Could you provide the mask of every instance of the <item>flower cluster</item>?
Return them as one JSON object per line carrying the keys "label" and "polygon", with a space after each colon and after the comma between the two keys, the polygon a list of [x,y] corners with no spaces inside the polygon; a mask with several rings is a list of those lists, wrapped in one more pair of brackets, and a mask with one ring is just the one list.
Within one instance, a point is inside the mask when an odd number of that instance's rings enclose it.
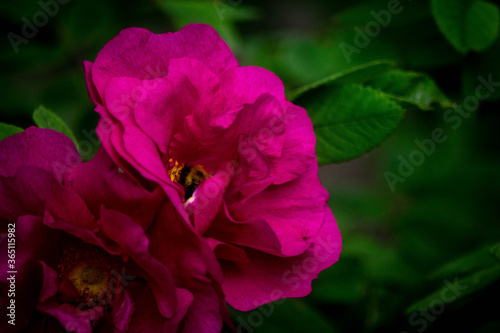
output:
{"label": "flower cluster", "polygon": [[[101,118],[96,129],[103,146],[91,161],[82,163],[71,140],[59,133],[34,127],[0,142],[0,215],[4,235],[9,224],[16,224],[18,277],[17,302],[24,305],[17,315],[17,329],[25,327],[43,330],[62,327],[68,331],[85,332],[220,332],[224,320],[231,327],[226,305],[245,311],[281,298],[305,296],[311,291],[311,281],[323,270],[337,261],[341,247],[340,233],[327,203],[328,194],[318,181],[313,127],[305,110],[286,100],[282,81],[267,70],[255,67],[240,67],[230,50],[211,27],[194,23],[175,33],[156,35],[144,29],[135,28],[125,29],[102,49],[94,62],[84,62],[88,92]],[[7,285],[4,268],[0,273],[2,294]],[[1,242],[2,254],[6,253],[7,242]],[[13,329],[1,322],[2,331]]]}

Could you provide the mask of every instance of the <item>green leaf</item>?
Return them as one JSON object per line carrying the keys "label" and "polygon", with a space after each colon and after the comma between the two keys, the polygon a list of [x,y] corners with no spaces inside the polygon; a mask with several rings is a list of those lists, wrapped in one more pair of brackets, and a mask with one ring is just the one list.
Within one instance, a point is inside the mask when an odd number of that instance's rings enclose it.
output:
{"label": "green leaf", "polygon": [[52,129],[57,131],[67,136],[74,142],[76,147],[79,148],[78,143],[72,132],[66,124],[55,114],[44,107],[40,106],[33,112],[33,119],[36,125],[41,128]]}
{"label": "green leaf", "polygon": [[[467,254],[444,265],[430,275],[430,279],[442,279],[454,276],[462,276],[483,270],[489,268],[497,266],[498,262],[491,256],[495,254],[493,246],[489,245]],[[497,248],[499,248],[500,244],[497,244]]]}
{"label": "green leaf", "polygon": [[409,108],[417,108],[421,110],[430,110],[434,109],[434,105],[438,105],[441,108],[446,108],[453,107],[454,103],[447,99],[440,90],[432,79],[425,74],[414,72],[395,69],[374,78],[367,84],[382,91]]}
{"label": "green leaf", "polygon": [[490,46],[498,36],[500,17],[498,7],[488,2],[477,0],[458,0],[454,1],[442,0],[431,0],[432,13],[440,30],[447,39],[459,52],[464,53],[470,50],[479,52],[484,50]]}
{"label": "green leaf", "polygon": [[438,300],[445,303],[449,303],[473,294],[487,287],[491,284],[500,279],[500,264],[495,267],[486,269],[462,278],[456,278],[443,281],[442,287],[421,300],[413,304],[407,309],[406,313],[409,314],[413,312],[418,311],[422,308],[427,308],[433,305]]}
{"label": "green leaf", "polygon": [[311,90],[327,84],[338,83],[363,83],[369,79],[382,73],[394,66],[394,62],[383,60],[377,60],[361,65],[352,67],[344,71],[337,73],[335,73],[325,78],[297,89],[289,93],[287,97],[290,100],[294,100],[303,94]]}
{"label": "green leaf", "polygon": [[234,309],[230,309],[232,319],[237,328],[238,332],[248,330],[248,332],[271,333],[289,333],[318,332],[331,333],[335,332],[328,320],[321,315],[315,308],[300,300],[292,299],[283,299],[276,302],[272,302],[245,313]]}
{"label": "green leaf", "polygon": [[358,85],[324,85],[307,91],[294,102],[305,108],[312,120],[317,141],[316,150],[319,164],[325,164],[346,161],[357,157],[380,145],[395,129],[403,117],[403,110],[398,104],[381,92],[369,87]]}
{"label": "green leaf", "polygon": [[468,12],[466,24],[469,30],[467,30],[466,41],[472,50],[480,52],[491,46],[498,36],[500,19],[499,10],[497,6],[491,3],[484,1],[474,1]]}
{"label": "green leaf", "polygon": [[490,248],[490,254],[498,261],[500,261],[500,243],[497,244]]}
{"label": "green leaf", "polygon": [[4,123],[0,123],[0,140],[2,140],[5,138],[24,131],[22,128],[16,126],[10,125]]}

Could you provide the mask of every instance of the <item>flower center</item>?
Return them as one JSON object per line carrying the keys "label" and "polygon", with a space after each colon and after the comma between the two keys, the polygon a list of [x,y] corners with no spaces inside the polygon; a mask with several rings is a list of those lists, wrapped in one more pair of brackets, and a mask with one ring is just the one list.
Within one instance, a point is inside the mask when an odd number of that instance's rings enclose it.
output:
{"label": "flower center", "polygon": [[[171,180],[180,184],[183,186],[185,193],[185,199],[186,201],[193,196],[194,192],[199,185],[205,180],[211,177],[206,171],[202,165],[196,165],[192,166],[183,163],[181,164],[176,160],[171,168],[168,172]],[[168,162],[172,162],[171,158]]]}
{"label": "flower center", "polygon": [[87,295],[91,297],[102,296],[108,290],[109,274],[104,269],[104,267],[100,267],[99,264],[83,262],[72,269],[68,276],[68,278],[73,284],[81,296]]}
{"label": "flower center", "polygon": [[104,276],[105,276],[103,271],[99,268],[94,266],[88,266],[82,270],[82,280],[85,284],[86,283],[94,285],[99,283],[103,281]]}
{"label": "flower center", "polygon": [[60,270],[60,276],[70,281],[80,297],[89,307],[100,306],[108,306],[113,298],[112,290],[113,286],[113,282],[112,273],[116,265],[113,265],[111,257],[103,251],[92,246],[83,245],[76,247],[72,246],[68,249],[64,250],[64,258],[59,266]]}

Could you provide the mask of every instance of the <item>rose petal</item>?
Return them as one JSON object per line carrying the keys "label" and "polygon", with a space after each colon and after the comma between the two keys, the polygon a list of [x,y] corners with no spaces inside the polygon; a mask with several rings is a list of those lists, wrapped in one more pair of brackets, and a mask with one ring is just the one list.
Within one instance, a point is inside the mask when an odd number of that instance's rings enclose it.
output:
{"label": "rose petal", "polygon": [[114,77],[131,77],[141,79],[150,79],[167,76],[169,57],[169,50],[170,46],[168,34],[156,35],[145,29],[139,28],[129,28],[121,31],[117,36],[107,43],[99,53],[92,67],[91,77],[96,88],[100,95],[102,101],[105,102],[106,98],[103,94],[110,80]]}
{"label": "rose petal", "polygon": [[246,263],[250,262],[248,258],[245,251],[240,247],[229,244],[209,237],[204,237],[205,241],[209,244],[210,247],[217,257],[219,259],[227,260],[237,262]]}
{"label": "rose petal", "polygon": [[155,296],[157,305],[160,312],[165,318],[172,318],[175,314],[177,304],[175,284],[171,273],[163,264],[150,255],[148,251],[150,242],[144,233],[144,230],[125,215],[102,207],[101,210],[101,224],[103,232],[121,246],[124,252],[128,255],[140,266],[148,273],[147,279]]}
{"label": "rose petal", "polygon": [[248,247],[269,253],[277,254],[281,254],[281,246],[279,241],[274,232],[265,221],[253,219],[254,220],[238,221],[231,218],[227,209],[224,205],[224,208],[215,219],[210,229],[206,232],[206,236],[228,243],[239,246]]}
{"label": "rose petal", "polygon": [[187,201],[185,205],[185,209],[191,217],[196,231],[199,235],[203,235],[210,226],[214,218],[217,214],[221,206],[224,194],[229,181],[229,179],[226,174],[222,172],[217,174],[201,183],[194,193],[192,198]]}
{"label": "rose petal", "polygon": [[117,78],[112,80],[106,93],[110,101],[107,109],[113,114],[120,123],[115,123],[109,137],[105,137],[106,145],[111,145],[118,154],[123,159],[141,173],[143,177],[156,182],[161,185],[169,198],[177,206],[180,212],[182,206],[178,189],[171,181],[164,166],[165,161],[158,150],[155,144],[138,126],[133,116],[133,111],[136,105],[136,101],[122,103],[120,99],[127,91],[130,92],[141,82],[131,78]]}
{"label": "rose petal", "polygon": [[220,78],[221,82],[221,90],[226,94],[227,98],[234,105],[246,103],[254,103],[260,95],[267,93],[273,95],[281,103],[285,100],[284,89],[284,85],[278,76],[263,68],[251,66],[246,67],[234,67],[223,73]]}
{"label": "rose petal", "polygon": [[45,212],[51,215],[54,220],[63,221],[71,221],[72,227],[88,230],[93,230],[97,227],[97,223],[88,210],[84,202],[75,192],[63,186],[55,180],[53,175],[47,171],[28,165],[19,168],[15,174],[11,177],[5,178],[0,176],[0,199],[0,213],[14,222],[19,215],[28,215],[43,216]]}
{"label": "rose petal", "polygon": [[296,106],[289,102],[285,102],[286,115],[284,120],[286,129],[284,135],[285,139],[283,145],[280,156],[275,158],[270,159],[272,173],[274,180],[274,184],[281,184],[290,181],[299,176],[306,173],[311,164],[316,164],[315,145],[316,140],[313,130],[311,121],[303,108]]}
{"label": "rose petal", "polygon": [[85,77],[86,85],[88,94],[92,102],[96,105],[101,105],[102,103],[101,99],[92,79],[92,67],[93,63],[89,61],[85,61],[83,62]]}
{"label": "rose petal", "polygon": [[19,167],[26,165],[35,166],[53,173],[59,180],[68,166],[79,164],[81,160],[78,152],[72,141],[65,135],[50,129],[42,129],[35,127],[29,127],[25,131],[6,138],[0,141],[0,175],[7,176],[12,176]]}
{"label": "rose petal", "polygon": [[39,304],[37,308],[40,312],[48,314],[56,318],[67,331],[82,333],[91,333],[92,331],[91,320],[98,320],[103,314],[103,310],[99,307],[95,307],[87,311],[83,311],[76,307],[67,303],[63,304],[58,304],[56,300],[51,300],[51,301]]}
{"label": "rose petal", "polygon": [[183,333],[196,333],[200,332],[215,333],[221,332],[222,324],[222,318],[220,310],[219,296],[209,283],[206,285],[194,290],[195,296],[190,306],[189,310],[184,317],[182,324],[184,328]]}
{"label": "rose petal", "polygon": [[197,59],[217,75],[219,75],[227,70],[238,66],[237,61],[227,44],[211,26],[204,24],[188,24],[179,31],[175,33],[170,34],[170,58],[176,58],[187,57]]}
{"label": "rose petal", "polygon": [[308,171],[295,180],[281,185],[276,185],[270,186],[263,191],[244,202],[239,208],[248,216],[249,220],[256,219],[265,221],[272,229],[280,241],[282,248],[281,250],[283,254],[288,256],[297,255],[305,251],[308,247],[308,243],[307,239],[313,236],[317,233],[323,222],[325,214],[331,210],[325,206],[328,199],[328,193],[321,185],[317,176],[317,165],[313,164]]}
{"label": "rose petal", "polygon": [[156,306],[151,300],[151,299],[155,297],[149,288],[144,285],[130,285],[129,288],[136,304],[136,309],[128,330],[129,333],[156,332],[178,332],[179,323],[186,314],[193,300],[193,295],[187,290],[180,288],[177,289],[176,296],[179,301],[177,306],[176,315],[169,320],[160,315]]}
{"label": "rose petal", "polygon": [[156,187],[153,192],[149,192],[136,180],[127,174],[119,171],[117,166],[113,162],[102,147],[92,160],[71,168],[68,173],[66,180],[85,202],[96,218],[100,216],[100,209],[102,204],[109,209],[122,212],[140,225],[146,230],[153,221],[161,204],[165,197],[160,187]]}
{"label": "rose petal", "polygon": [[341,248],[341,240],[339,231],[332,214],[328,211],[323,224],[316,237],[312,238],[309,243],[314,244],[304,253],[298,256],[285,258],[275,256],[252,250],[246,250],[250,263],[243,264],[236,262],[222,262],[225,279],[223,287],[228,303],[235,308],[242,311],[249,311],[263,304],[283,298],[307,296],[311,290],[311,280],[317,278],[318,273],[333,264],[338,260]]}
{"label": "rose petal", "polygon": [[207,277],[207,273],[210,269],[203,252],[201,239],[194,231],[191,225],[182,220],[171,203],[166,202],[160,210],[156,222],[149,228],[148,233],[150,244],[150,255],[166,265],[172,273],[173,271],[178,276],[189,276],[194,279],[198,279],[205,282],[210,281]]}
{"label": "rose petal", "polygon": [[129,326],[133,315],[136,308],[132,297],[129,292],[125,290],[121,293],[119,293],[114,301],[111,315],[116,332],[127,332]]}
{"label": "rose petal", "polygon": [[167,76],[170,59],[186,57],[197,59],[216,74],[220,74],[228,69],[238,65],[234,56],[227,45],[210,26],[202,24],[189,24],[176,33],[168,33],[157,35],[145,29],[137,28],[130,28],[122,30],[117,36],[105,45],[98,55],[92,67],[92,79],[95,86],[100,93],[102,100],[107,99],[102,95],[111,78],[128,76],[140,79],[152,79]]}
{"label": "rose petal", "polygon": [[50,298],[56,295],[58,288],[58,273],[51,268],[47,266],[44,262],[41,261],[39,262],[42,267],[43,281],[41,291],[37,302],[42,303],[46,301]]}

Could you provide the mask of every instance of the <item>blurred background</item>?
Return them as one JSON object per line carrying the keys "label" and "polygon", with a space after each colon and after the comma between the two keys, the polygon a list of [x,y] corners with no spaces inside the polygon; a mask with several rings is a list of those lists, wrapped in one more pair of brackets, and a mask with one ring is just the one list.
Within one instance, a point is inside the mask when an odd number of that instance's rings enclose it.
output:
{"label": "blurred background", "polygon": [[[500,38],[484,46],[461,51],[445,37],[436,23],[429,1],[398,0],[401,10],[366,43],[359,40],[359,33],[395,0],[373,1],[286,0],[264,1],[232,0],[192,1],[144,0],[140,1],[96,0],[17,0],[0,4],[3,34],[0,55],[2,70],[0,80],[0,121],[25,128],[33,124],[32,111],[42,105],[56,113],[71,127],[78,141],[89,140],[98,118],[86,93],[82,61],[95,59],[98,51],[123,28],[134,26],[147,28],[156,33],[175,31],[192,21],[211,24],[228,43],[242,65],[260,66],[273,71],[283,80],[287,92],[325,77],[374,60],[391,60],[401,69],[425,73],[433,79],[443,94],[457,105],[465,103],[475,92],[479,76],[491,81],[491,94],[454,128],[453,123],[444,121],[447,109],[408,110],[394,134],[379,147],[358,159],[320,167],[320,178],[331,195],[330,204],[343,235],[343,250],[339,262],[319,275],[310,296],[267,306],[249,313],[231,312],[239,332],[434,332],[465,330],[476,332],[500,332],[500,245],[500,187],[499,124],[500,75]],[[388,173],[398,174],[401,163],[420,147],[414,142],[431,138],[435,128],[443,128],[447,141],[435,144],[435,150],[402,181],[390,184]],[[480,16],[480,22],[498,28],[498,14]],[[455,5],[465,1],[448,1],[451,12]]]}

